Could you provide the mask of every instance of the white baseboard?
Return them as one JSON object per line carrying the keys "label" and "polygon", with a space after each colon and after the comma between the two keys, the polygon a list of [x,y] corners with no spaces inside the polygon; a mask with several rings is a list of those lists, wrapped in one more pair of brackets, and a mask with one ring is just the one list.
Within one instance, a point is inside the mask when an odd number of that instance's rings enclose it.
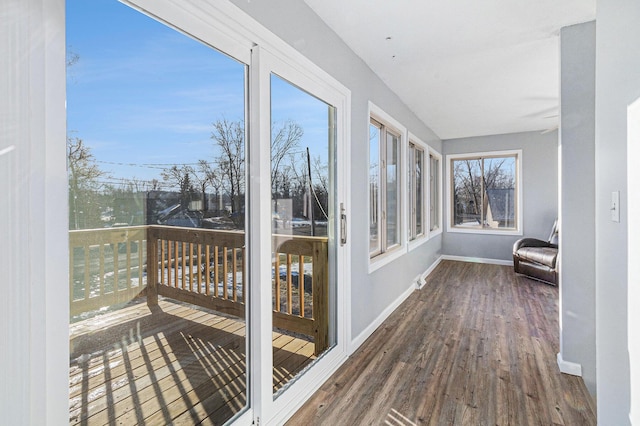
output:
{"label": "white baseboard", "polygon": [[561,372],[567,374],[582,377],[582,369],[581,364],[571,362],[563,360],[561,353],[557,353],[557,363],[559,368]]}
{"label": "white baseboard", "polygon": [[415,290],[415,284],[413,284],[408,288],[393,302],[364,330],[356,337],[351,342],[349,346],[349,356],[363,344],[388,317],[391,313],[405,301]]}
{"label": "white baseboard", "polygon": [[440,260],[449,260],[466,262],[479,263],[500,265],[507,266],[513,266],[513,260],[507,260],[484,258],[472,257],[460,256],[446,255],[442,255]]}

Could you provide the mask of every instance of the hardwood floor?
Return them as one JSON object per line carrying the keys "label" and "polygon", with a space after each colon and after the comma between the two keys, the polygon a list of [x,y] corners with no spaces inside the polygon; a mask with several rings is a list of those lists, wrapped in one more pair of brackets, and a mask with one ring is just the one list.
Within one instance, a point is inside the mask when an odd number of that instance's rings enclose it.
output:
{"label": "hardwood floor", "polygon": [[581,378],[559,373],[556,361],[558,350],[558,289],[514,274],[512,267],[449,261],[443,261],[429,277],[425,286],[411,295],[290,420],[289,425],[525,425],[596,425],[595,406]]}
{"label": "hardwood floor", "polygon": [[[151,310],[143,300],[132,302],[130,306],[109,312],[72,324],[70,328],[71,356],[69,372],[69,410],[70,424],[106,425],[117,424],[127,425],[140,424],[154,425],[171,424],[223,424],[246,405],[245,321],[191,305],[161,298],[158,307]],[[315,358],[313,342],[273,331],[273,388],[276,392]]]}

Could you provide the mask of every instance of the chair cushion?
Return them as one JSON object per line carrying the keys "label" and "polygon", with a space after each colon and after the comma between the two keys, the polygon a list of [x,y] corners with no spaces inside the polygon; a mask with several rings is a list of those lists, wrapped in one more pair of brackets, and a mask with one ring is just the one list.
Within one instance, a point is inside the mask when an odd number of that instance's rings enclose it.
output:
{"label": "chair cushion", "polygon": [[536,263],[547,266],[553,269],[555,266],[558,253],[558,249],[551,247],[523,247],[518,249],[516,253],[518,257],[522,260],[531,262]]}

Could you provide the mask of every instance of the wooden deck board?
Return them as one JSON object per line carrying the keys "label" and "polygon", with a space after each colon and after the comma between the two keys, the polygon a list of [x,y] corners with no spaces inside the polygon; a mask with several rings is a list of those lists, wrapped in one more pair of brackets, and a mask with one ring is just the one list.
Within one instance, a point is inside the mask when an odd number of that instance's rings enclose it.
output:
{"label": "wooden deck board", "polygon": [[[241,320],[166,299],[161,299],[157,308],[151,309],[139,301],[130,306],[72,324],[70,338],[72,353],[69,371],[70,423],[95,425],[110,424],[222,424],[246,405],[245,323]],[[274,332],[274,393],[315,358],[313,342]]]}
{"label": "wooden deck board", "polygon": [[594,403],[581,378],[560,374],[556,361],[558,346],[558,289],[514,274],[512,267],[443,261],[429,277],[424,288],[410,296],[373,334],[288,422],[292,425],[373,424],[440,425],[475,425],[484,424],[507,425],[594,425],[596,420]]}

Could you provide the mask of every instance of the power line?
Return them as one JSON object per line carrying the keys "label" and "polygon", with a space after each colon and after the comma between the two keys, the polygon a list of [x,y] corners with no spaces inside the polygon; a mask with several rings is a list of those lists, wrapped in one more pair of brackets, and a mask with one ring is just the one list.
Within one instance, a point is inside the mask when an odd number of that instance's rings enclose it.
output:
{"label": "power line", "polygon": [[201,164],[199,163],[133,163],[115,162],[99,160],[95,161],[99,163],[114,165],[126,166],[141,167],[159,169],[164,169],[168,166],[196,166]]}

